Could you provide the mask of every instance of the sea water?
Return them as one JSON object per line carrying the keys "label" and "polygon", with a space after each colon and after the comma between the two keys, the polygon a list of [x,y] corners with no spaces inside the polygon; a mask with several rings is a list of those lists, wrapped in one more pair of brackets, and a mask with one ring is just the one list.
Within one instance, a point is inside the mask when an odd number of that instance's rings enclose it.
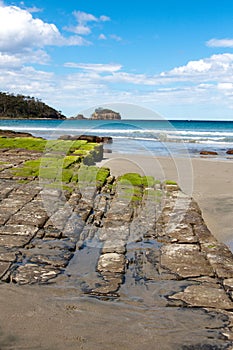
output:
{"label": "sea water", "polygon": [[117,121],[111,120],[107,121],[101,120],[68,120],[0,120],[0,129],[6,130],[8,129],[23,132],[29,132],[35,136],[39,136],[48,139],[58,138],[62,135],[81,135],[85,134],[103,136],[109,136],[113,138],[113,144],[106,147],[113,152],[122,153],[155,154],[158,156],[164,156],[172,154],[174,156],[199,156],[201,150],[209,150],[218,152],[220,157],[226,157],[226,151],[233,147],[233,121],[185,121],[177,120],[173,121],[161,120],[123,120]]}

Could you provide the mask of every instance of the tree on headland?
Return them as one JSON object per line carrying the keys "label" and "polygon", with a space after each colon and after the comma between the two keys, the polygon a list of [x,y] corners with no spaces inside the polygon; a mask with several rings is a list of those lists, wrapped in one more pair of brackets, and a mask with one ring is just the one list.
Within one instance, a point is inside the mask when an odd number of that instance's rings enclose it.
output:
{"label": "tree on headland", "polygon": [[66,117],[60,113],[62,111],[58,111],[51,107],[47,105],[43,102],[37,98],[23,95],[19,94],[15,95],[10,93],[0,92],[0,119],[8,118],[6,119],[12,118],[12,119],[16,118],[23,119],[41,119],[45,118],[52,119],[66,119]]}

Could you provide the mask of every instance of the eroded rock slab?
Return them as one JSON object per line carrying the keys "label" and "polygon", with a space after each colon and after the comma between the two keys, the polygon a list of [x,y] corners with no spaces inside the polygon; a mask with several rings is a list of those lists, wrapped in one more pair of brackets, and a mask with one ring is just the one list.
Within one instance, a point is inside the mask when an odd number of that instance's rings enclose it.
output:
{"label": "eroded rock slab", "polygon": [[102,255],[101,255],[99,260],[98,263],[97,269],[103,274],[107,272],[118,273],[123,273],[124,271],[124,269],[125,259],[123,254],[115,253],[106,253]]}
{"label": "eroded rock slab", "polygon": [[57,274],[61,272],[61,270],[55,268],[48,265],[42,266],[35,264],[29,264],[28,262],[28,264],[21,266],[18,267],[17,270],[13,271],[12,275],[11,276],[11,280],[16,283],[22,284],[26,284],[41,283],[47,282],[57,276]]}
{"label": "eroded rock slab", "polygon": [[23,224],[30,225],[38,227],[43,227],[48,218],[48,215],[45,209],[42,208],[40,204],[37,203],[39,202],[33,201],[28,204],[27,204],[9,220],[8,224],[16,224],[21,225]]}
{"label": "eroded rock slab", "polygon": [[161,257],[160,262],[162,267],[164,267],[177,275],[182,278],[185,278],[208,275],[209,276],[213,276],[214,272],[209,262],[204,254],[200,250],[198,245],[192,244],[167,244],[161,248]]}
{"label": "eroded rock slab", "polygon": [[0,261],[0,278],[2,278],[9,269],[11,265],[11,263],[9,262],[4,262]]}
{"label": "eroded rock slab", "polygon": [[205,285],[190,286],[185,289],[184,292],[178,293],[169,298],[174,299],[178,299],[183,301],[186,303],[195,307],[204,307],[220,309],[227,310],[233,310],[233,302],[228,297],[223,289],[224,288],[216,288],[211,286]]}

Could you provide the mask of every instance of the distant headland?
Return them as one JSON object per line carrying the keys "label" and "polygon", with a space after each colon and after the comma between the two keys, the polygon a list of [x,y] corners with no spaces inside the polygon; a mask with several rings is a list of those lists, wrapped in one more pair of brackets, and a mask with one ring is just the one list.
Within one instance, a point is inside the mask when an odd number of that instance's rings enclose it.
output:
{"label": "distant headland", "polygon": [[66,117],[60,112],[49,106],[40,100],[36,98],[19,94],[16,95],[2,92],[0,92],[0,119],[66,119]]}
{"label": "distant headland", "polygon": [[10,93],[0,92],[0,119],[50,119],[73,120],[121,120],[121,114],[110,109],[100,107],[95,109],[89,118],[84,117],[84,115],[80,114],[76,115],[78,116],[68,118],[59,111],[49,106],[37,98],[29,96],[25,96],[20,94],[15,95]]}

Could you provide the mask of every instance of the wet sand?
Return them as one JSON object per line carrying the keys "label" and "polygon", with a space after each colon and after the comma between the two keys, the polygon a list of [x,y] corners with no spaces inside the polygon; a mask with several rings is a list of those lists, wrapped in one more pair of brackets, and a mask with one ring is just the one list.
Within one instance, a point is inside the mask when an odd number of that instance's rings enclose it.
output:
{"label": "wet sand", "polygon": [[199,205],[204,219],[208,227],[214,236],[220,241],[226,244],[233,252],[233,176],[233,160],[219,160],[212,158],[186,158],[152,157],[136,155],[109,154],[105,154],[105,158],[99,165],[109,167],[113,175],[118,176],[127,172],[137,172],[147,175],[151,175],[160,180],[167,179],[177,181],[182,190],[193,197]]}
{"label": "wet sand", "polygon": [[228,325],[227,317],[222,314],[218,314],[213,311],[206,312],[202,309],[188,308],[164,307],[152,306],[147,308],[143,307],[137,302],[130,304],[120,302],[102,301],[93,298],[80,296],[74,289],[70,290],[53,286],[33,286],[1,285],[0,302],[1,311],[0,316],[0,350],[62,350],[66,349],[73,350],[106,350],[117,349],[137,350],[146,349],[171,350],[192,349],[199,350],[205,343],[208,349],[225,349],[224,344],[226,345],[219,329]]}

